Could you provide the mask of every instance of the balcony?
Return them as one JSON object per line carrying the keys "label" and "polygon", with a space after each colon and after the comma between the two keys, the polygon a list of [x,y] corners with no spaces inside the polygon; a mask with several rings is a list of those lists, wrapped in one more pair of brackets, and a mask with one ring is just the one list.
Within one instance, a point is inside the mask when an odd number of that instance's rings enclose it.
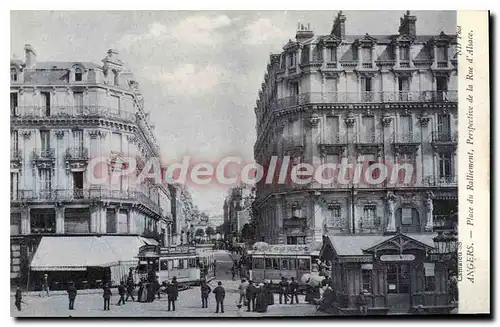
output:
{"label": "balcony", "polygon": [[326,68],[329,69],[336,69],[337,67],[337,63],[335,62],[327,62],[326,64]]}
{"label": "balcony", "polygon": [[369,233],[378,232],[381,224],[381,217],[361,217],[361,219],[359,222],[359,233]]}
{"label": "balcony", "polygon": [[302,134],[299,136],[286,137],[281,140],[283,148],[286,150],[287,150],[304,146]]}
{"label": "balcony", "polygon": [[158,204],[141,191],[125,191],[96,188],[90,189],[57,189],[36,191],[32,190],[19,190],[15,193],[11,193],[11,197],[12,201],[30,202],[65,201],[92,200],[125,201],[136,202],[141,204],[147,207],[161,215],[163,211]]}
{"label": "balcony", "polygon": [[344,151],[347,144],[347,134],[340,134],[338,133],[334,135],[323,135],[318,137],[317,142],[320,153],[325,154],[339,154]]}
{"label": "balcony", "polygon": [[448,62],[446,61],[438,61],[437,64],[437,68],[447,68],[448,66]]}
{"label": "balcony", "polygon": [[89,158],[88,153],[88,149],[80,147],[76,147],[72,148],[67,148],[65,156],[66,165],[66,169],[70,171],[81,171],[85,169],[88,163]]}
{"label": "balcony", "polygon": [[305,93],[276,100],[273,105],[273,110],[280,110],[292,107],[310,104],[355,103],[407,103],[430,102],[457,102],[458,98],[457,91],[399,91],[397,92],[317,92]]}
{"label": "balcony", "polygon": [[449,186],[456,187],[457,185],[457,176],[455,175],[451,175],[447,176],[428,176],[424,178],[424,186],[443,187]]}
{"label": "balcony", "polygon": [[447,152],[452,152],[456,150],[457,144],[457,132],[446,131],[444,132],[432,132],[431,137],[431,144],[435,150],[441,153]]}
{"label": "balcony", "polygon": [[434,231],[452,231],[456,230],[457,225],[457,221],[456,216],[446,215],[433,215],[433,225]]}
{"label": "balcony", "polygon": [[399,144],[409,144],[420,143],[420,139],[416,133],[412,132],[408,132],[406,133],[394,133],[394,143]]}
{"label": "balcony", "polygon": [[400,60],[399,63],[399,67],[402,68],[410,68],[410,61],[408,60]]}
{"label": "balcony", "polygon": [[376,144],[383,143],[383,136],[381,133],[373,132],[371,133],[361,132],[361,134],[357,134],[356,137],[355,143],[360,144]]}
{"label": "balcony", "polygon": [[373,63],[369,62],[366,62],[362,63],[362,68],[365,69],[372,69],[373,67]]}
{"label": "balcony", "polygon": [[129,122],[135,122],[136,117],[135,112],[132,112],[104,106],[50,106],[50,116],[46,116],[45,108],[38,106],[20,106],[18,109],[17,119],[54,118],[59,118],[57,119],[72,117],[76,118],[97,117],[102,117],[116,119]]}
{"label": "balcony", "polygon": [[36,160],[54,160],[55,156],[55,150],[52,148],[47,148],[39,149],[39,148],[33,150],[33,159]]}

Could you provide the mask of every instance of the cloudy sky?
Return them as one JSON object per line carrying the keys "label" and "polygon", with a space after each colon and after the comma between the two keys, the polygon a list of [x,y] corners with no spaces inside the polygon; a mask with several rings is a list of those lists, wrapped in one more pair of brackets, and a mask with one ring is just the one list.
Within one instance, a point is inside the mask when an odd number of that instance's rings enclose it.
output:
{"label": "cloudy sky", "polygon": [[[289,39],[294,37],[298,22],[309,24],[316,34],[326,34],[330,32],[335,11],[222,11],[216,12],[158,11],[76,12],[49,11],[41,12],[11,12],[11,53],[22,59],[24,43],[29,43],[36,49],[38,61],[91,61],[100,63],[109,48],[115,48],[140,82],[146,106],[156,127],[156,134],[166,160],[177,160],[185,154],[203,160],[215,161],[229,154],[242,156],[243,160],[252,161],[255,136],[254,104],[271,52],[278,52]],[[348,34],[396,34],[404,11],[383,12],[371,11],[344,11],[347,17],[346,28]],[[455,33],[456,17],[454,12],[414,11],[417,18],[417,33],[436,35],[442,32]],[[221,214],[223,201],[227,190],[220,187],[191,187],[194,200],[201,209],[213,214]]]}

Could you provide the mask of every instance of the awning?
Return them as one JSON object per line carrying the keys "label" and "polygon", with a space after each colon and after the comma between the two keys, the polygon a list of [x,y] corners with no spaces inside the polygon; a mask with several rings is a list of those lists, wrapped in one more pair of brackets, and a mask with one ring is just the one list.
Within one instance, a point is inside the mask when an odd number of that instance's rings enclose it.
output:
{"label": "awning", "polygon": [[85,270],[89,267],[109,267],[127,262],[137,262],[136,258],[139,248],[146,243],[143,239],[137,236],[64,236],[62,237],[43,237],[38,247],[31,263],[31,269],[35,271],[66,271]]}

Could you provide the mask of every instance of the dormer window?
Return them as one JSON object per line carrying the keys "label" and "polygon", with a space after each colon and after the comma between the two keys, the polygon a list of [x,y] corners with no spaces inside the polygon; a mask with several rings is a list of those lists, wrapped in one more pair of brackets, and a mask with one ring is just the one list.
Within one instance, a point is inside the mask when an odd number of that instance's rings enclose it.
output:
{"label": "dormer window", "polygon": [[75,71],[75,81],[77,82],[81,82],[83,79],[83,73],[81,68],[76,68]]}
{"label": "dormer window", "polygon": [[10,73],[10,80],[15,82],[16,80],[17,82],[17,69],[15,68],[11,68]]}
{"label": "dormer window", "polygon": [[115,71],[112,73],[114,73],[114,77],[113,84],[115,86],[119,86],[119,72]]}
{"label": "dormer window", "polygon": [[326,50],[328,50],[328,56],[327,58],[329,62],[336,62],[337,60],[337,48],[335,47],[330,47]]}
{"label": "dormer window", "polygon": [[400,60],[405,61],[409,61],[410,59],[410,50],[408,46],[401,46],[400,49]]}
{"label": "dormer window", "polygon": [[293,52],[288,55],[288,67],[295,67],[296,65],[296,54],[297,53]]}

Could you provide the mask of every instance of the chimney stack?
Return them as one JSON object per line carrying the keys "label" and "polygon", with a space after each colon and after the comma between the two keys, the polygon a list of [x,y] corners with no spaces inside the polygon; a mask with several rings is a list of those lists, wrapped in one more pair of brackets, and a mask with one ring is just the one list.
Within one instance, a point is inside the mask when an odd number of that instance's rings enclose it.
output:
{"label": "chimney stack", "polygon": [[406,35],[414,37],[416,36],[416,20],[417,20],[416,16],[414,16],[410,15],[410,11],[407,11],[403,18],[400,18],[400,24],[399,31],[400,35]]}
{"label": "chimney stack", "polygon": [[296,39],[298,42],[302,42],[313,37],[314,37],[314,32],[310,29],[310,25],[308,22],[307,26],[304,25],[300,23],[298,23],[298,26],[296,34]]}
{"label": "chimney stack", "polygon": [[25,49],[25,64],[27,69],[31,69],[35,67],[36,63],[36,53],[33,47],[29,44],[25,44],[24,51]]}
{"label": "chimney stack", "polygon": [[343,14],[340,10],[337,16],[334,21],[332,29],[331,34],[342,40],[345,39],[345,26],[346,16],[344,15]]}

